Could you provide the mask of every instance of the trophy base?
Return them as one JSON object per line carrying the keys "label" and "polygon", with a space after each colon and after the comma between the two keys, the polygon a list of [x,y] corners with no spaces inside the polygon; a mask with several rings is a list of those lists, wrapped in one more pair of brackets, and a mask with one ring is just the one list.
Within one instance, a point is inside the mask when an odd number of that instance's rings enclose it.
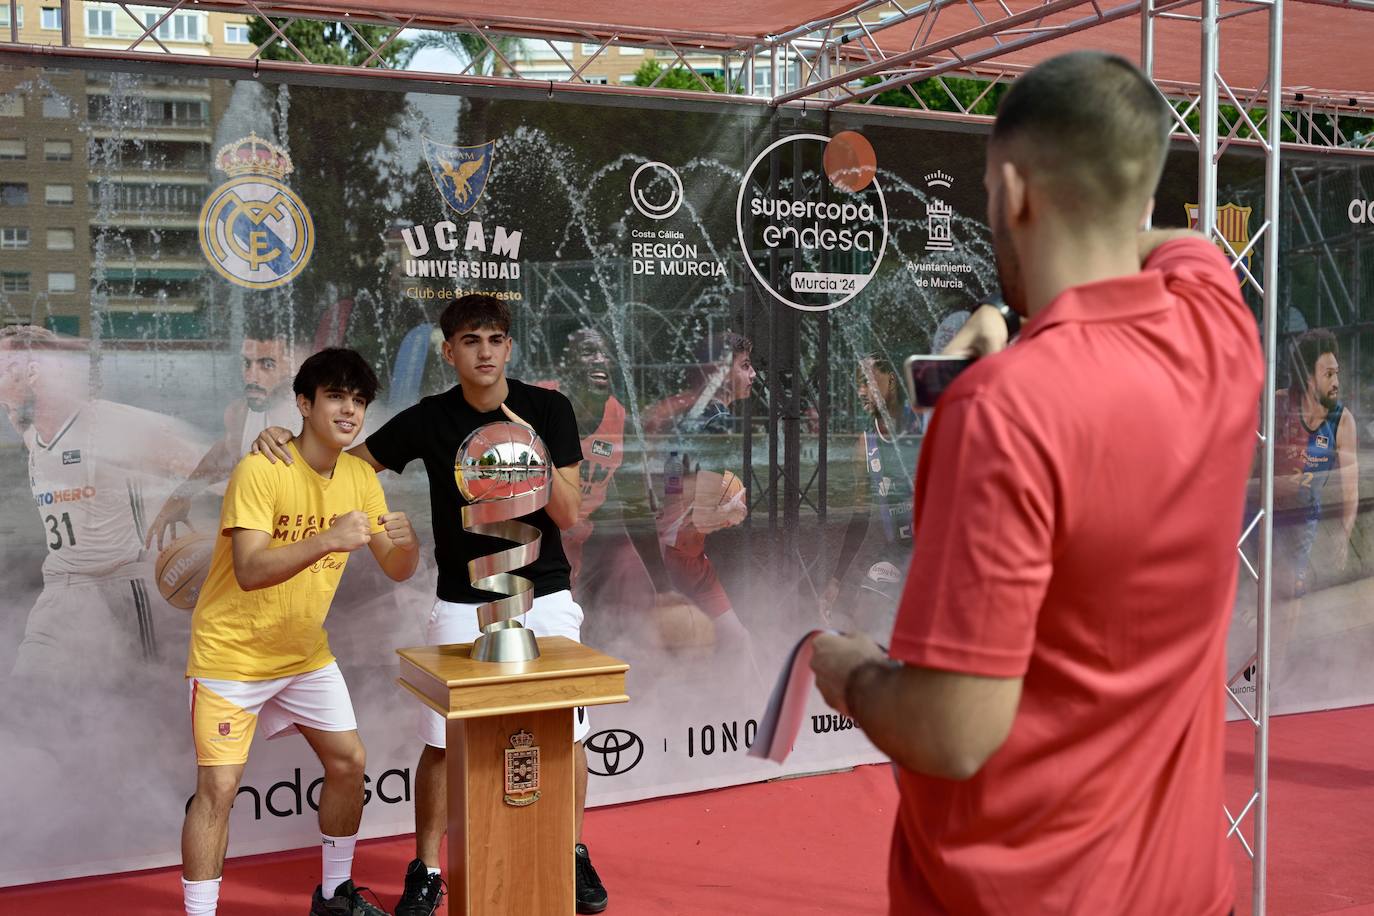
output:
{"label": "trophy base", "polygon": [[507,626],[484,633],[475,640],[472,647],[471,656],[476,661],[504,663],[532,661],[540,656],[536,638],[532,631],[513,621],[509,621]]}

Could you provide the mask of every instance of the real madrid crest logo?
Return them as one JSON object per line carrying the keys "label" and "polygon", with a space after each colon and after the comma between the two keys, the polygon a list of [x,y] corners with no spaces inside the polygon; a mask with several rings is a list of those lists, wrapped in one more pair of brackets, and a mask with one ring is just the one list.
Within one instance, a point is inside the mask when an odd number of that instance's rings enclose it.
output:
{"label": "real madrid crest logo", "polygon": [[200,248],[216,271],[232,283],[254,289],[268,289],[290,282],[304,269],[314,249],[314,224],[302,200],[281,181],[294,169],[288,154],[278,146],[252,134],[219,149],[215,165],[231,179],[214,190],[201,209],[199,223]]}

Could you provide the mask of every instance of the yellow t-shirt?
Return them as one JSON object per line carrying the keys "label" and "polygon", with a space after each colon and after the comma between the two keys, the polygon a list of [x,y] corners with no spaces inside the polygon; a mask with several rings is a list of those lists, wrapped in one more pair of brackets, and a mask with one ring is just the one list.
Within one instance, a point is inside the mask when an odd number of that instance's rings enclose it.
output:
{"label": "yellow t-shirt", "polygon": [[269,549],[285,546],[328,528],[338,516],[360,509],[370,517],[374,535],[384,530],[377,520],[388,511],[375,471],[363,460],[341,453],[332,477],[327,479],[315,472],[291,443],[295,463],[288,465],[254,454],[242,459],[231,475],[222,504],[220,528],[207,577],[193,613],[187,676],[237,680],[264,680],[300,674],[319,669],[334,660],[322,625],[350,554],[333,552],[279,585],[250,591],[241,589],[234,573],[231,540],[232,528],[266,531],[273,537]]}

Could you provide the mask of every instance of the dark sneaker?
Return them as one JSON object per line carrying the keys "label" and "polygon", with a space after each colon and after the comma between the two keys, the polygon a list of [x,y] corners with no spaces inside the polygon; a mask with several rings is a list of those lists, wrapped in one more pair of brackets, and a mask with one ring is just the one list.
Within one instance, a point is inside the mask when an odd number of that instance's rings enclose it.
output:
{"label": "dark sneaker", "polygon": [[395,916],[433,916],[446,892],[446,885],[440,875],[430,873],[421,859],[414,859],[409,865],[405,876],[404,891],[396,907]]}
{"label": "dark sneaker", "polygon": [[608,907],[608,895],[597,873],[590,860],[588,848],[580,843],[575,845],[575,888],[576,910],[577,914],[597,914],[602,912]]}
{"label": "dark sneaker", "polygon": [[322,895],[322,889],[318,884],[313,895],[311,910],[311,916],[390,916],[385,911],[362,896],[362,892],[370,889],[355,887],[352,881],[348,880],[338,887],[334,896],[326,901]]}

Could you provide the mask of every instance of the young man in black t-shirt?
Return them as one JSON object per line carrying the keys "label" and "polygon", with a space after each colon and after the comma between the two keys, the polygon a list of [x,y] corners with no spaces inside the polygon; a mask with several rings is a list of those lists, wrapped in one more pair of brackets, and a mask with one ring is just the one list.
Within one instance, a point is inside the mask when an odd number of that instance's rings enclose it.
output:
{"label": "young man in black t-shirt", "polygon": [[[540,554],[535,562],[514,572],[534,582],[535,601],[523,622],[539,636],[561,635],[579,641],[583,613],[570,594],[570,567],[562,547],[560,531],[576,524],[581,497],[579,471],[582,454],[573,408],[567,396],[505,377],[505,367],[511,353],[510,314],[503,302],[489,296],[468,294],[449,305],[440,318],[444,359],[457,370],[460,384],[403,410],[350,452],[376,467],[401,472],[411,460],[422,459],[429,481],[438,575],[437,598],[426,630],[430,644],[470,643],[478,636],[476,606],[502,596],[472,588],[468,575],[468,561],[510,547],[507,541],[469,533],[460,525],[463,500],[455,482],[454,465],[458,448],[472,431],[488,423],[511,420],[531,427],[545,443],[555,472],[548,506],[519,520],[538,527],[542,535]],[[396,916],[432,916],[443,894],[440,872],[440,842],[446,827],[445,719],[428,709],[422,711],[420,736],[425,745],[417,767],[415,789],[417,858],[410,863]],[[590,862],[585,845],[577,843],[575,851],[577,913],[599,913],[607,907],[607,894]],[[584,753],[576,753],[576,828],[580,837],[587,778]],[[585,709],[578,708],[574,716],[574,740],[580,743],[591,730]],[[258,446],[270,452],[281,437],[275,429],[263,433]]]}

